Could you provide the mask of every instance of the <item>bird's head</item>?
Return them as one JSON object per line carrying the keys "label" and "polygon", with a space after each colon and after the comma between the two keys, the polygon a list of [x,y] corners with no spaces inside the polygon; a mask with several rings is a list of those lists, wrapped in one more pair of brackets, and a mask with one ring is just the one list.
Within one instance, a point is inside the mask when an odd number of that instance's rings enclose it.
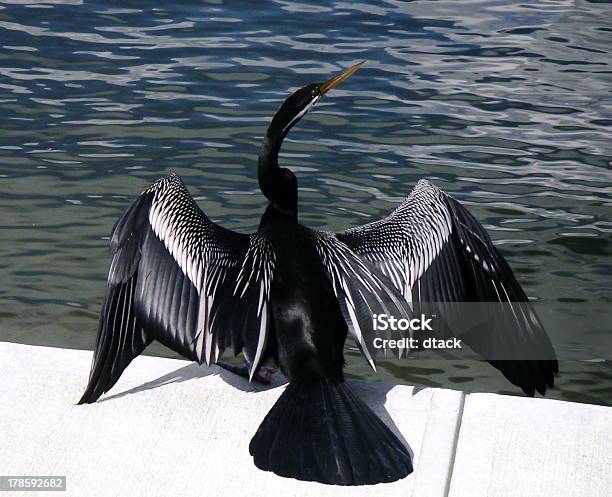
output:
{"label": "bird's head", "polygon": [[338,75],[331,78],[323,82],[309,84],[297,90],[285,100],[274,116],[272,121],[268,129],[268,135],[278,138],[283,139],[294,125],[326,94],[358,70],[365,63],[363,61],[352,66]]}
{"label": "bird's head", "polygon": [[323,82],[309,84],[297,90],[284,101],[274,116],[266,134],[259,158],[258,176],[260,188],[265,196],[282,212],[293,217],[297,216],[297,180],[293,172],[286,168],[278,168],[278,155],[282,142],[292,127],[326,94],[359,69],[364,63],[364,61],[352,66],[341,73]]}

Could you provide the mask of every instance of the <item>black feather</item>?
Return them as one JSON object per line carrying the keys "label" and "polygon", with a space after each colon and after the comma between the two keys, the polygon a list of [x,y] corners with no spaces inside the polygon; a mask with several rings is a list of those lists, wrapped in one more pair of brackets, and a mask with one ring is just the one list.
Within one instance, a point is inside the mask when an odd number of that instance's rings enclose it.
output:
{"label": "black feather", "polygon": [[397,437],[345,383],[336,383],[322,378],[300,380],[290,383],[262,422],[250,444],[249,449],[256,466],[262,470],[271,471],[281,476],[338,485],[362,485],[396,481],[410,474],[413,469],[410,455],[407,449]]}
{"label": "black feather", "polygon": [[523,389],[526,394],[533,395],[536,390],[542,394],[553,384],[558,365],[552,345],[543,327],[511,269],[482,226],[460,203],[429,182],[421,179],[407,199],[387,218],[338,234],[337,238],[343,242],[367,263],[387,276],[400,292],[410,293],[404,296],[414,304],[420,303],[434,310],[432,303],[441,303],[440,312],[431,312],[443,317],[441,326],[435,330],[439,337],[457,336],[456,325],[469,308],[460,306],[462,302],[488,302],[492,304],[489,308],[482,306],[478,310],[487,312],[491,317],[486,326],[477,327],[466,333],[462,329],[460,337],[463,341],[497,368],[513,383]]}
{"label": "black feather", "polygon": [[[190,360],[204,362],[202,339],[206,329],[210,330],[212,349],[220,354],[230,344],[238,351],[244,347],[250,356],[255,356],[263,334],[264,344],[267,332],[264,319],[269,301],[269,283],[272,278],[274,255],[266,240],[257,235],[242,235],[222,228],[211,221],[197,206],[178,177],[172,175],[161,178],[138,197],[115,224],[109,241],[113,256],[108,278],[108,285],[102,309],[89,383],[80,402],[93,402],[113,386],[132,359],[141,353],[151,341],[156,340]],[[207,309],[209,319],[207,323],[200,314],[203,308]],[[217,354],[212,354],[211,363],[217,359]],[[240,306],[245,312],[234,312]]]}

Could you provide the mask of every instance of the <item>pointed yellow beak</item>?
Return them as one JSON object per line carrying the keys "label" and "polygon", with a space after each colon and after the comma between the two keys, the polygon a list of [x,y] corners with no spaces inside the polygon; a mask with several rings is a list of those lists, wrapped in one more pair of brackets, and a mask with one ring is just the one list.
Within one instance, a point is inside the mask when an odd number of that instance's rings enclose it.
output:
{"label": "pointed yellow beak", "polygon": [[347,69],[340,74],[330,79],[322,84],[320,88],[321,92],[320,95],[323,96],[329,91],[337,86],[343,81],[349,77],[359,69],[366,61],[362,61]]}

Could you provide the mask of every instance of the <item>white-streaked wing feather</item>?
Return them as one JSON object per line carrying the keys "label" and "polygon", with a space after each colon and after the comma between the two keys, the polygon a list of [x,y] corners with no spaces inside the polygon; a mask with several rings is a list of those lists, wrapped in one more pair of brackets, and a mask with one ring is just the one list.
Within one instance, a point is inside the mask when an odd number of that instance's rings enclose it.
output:
{"label": "white-streaked wing feather", "polygon": [[373,329],[373,314],[386,314],[400,317],[407,317],[411,314],[409,307],[403,300],[401,295],[388,283],[383,275],[370,268],[348,247],[336,238],[333,233],[325,232],[314,232],[315,246],[331,281],[334,292],[338,300],[350,333],[372,369],[376,372],[375,359],[377,350],[374,346],[373,340],[376,336]]}
{"label": "white-streaked wing feather", "polygon": [[[253,343],[265,345],[269,322],[263,310],[269,303],[269,294],[275,260],[274,253],[268,241],[262,235],[244,235],[227,230],[212,222],[198,207],[177,175],[169,175],[158,180],[145,190],[134,205],[139,204],[137,213],[132,206],[118,223],[122,239],[118,239],[118,245],[139,236],[138,248],[131,255],[133,261],[126,260],[120,249],[116,252],[111,268],[110,283],[117,267],[130,265],[133,275],[136,267],[141,274],[137,279],[135,304],[143,328],[154,330],[152,334],[163,343],[189,358],[209,365],[215,362],[226,347],[230,345],[239,350]],[[136,215],[146,220],[137,227],[128,225]],[[260,360],[263,348],[252,346],[256,349],[250,354]],[[256,370],[258,363],[251,363],[252,371]],[[240,289],[239,293],[233,292],[235,286]]]}
{"label": "white-streaked wing feather", "polygon": [[557,368],[552,347],[544,329],[530,305],[526,296],[505,260],[495,247],[482,225],[460,204],[446,193],[428,181],[421,180],[402,204],[386,218],[337,234],[337,238],[344,243],[370,266],[383,272],[408,303],[457,302],[489,302],[502,304],[495,308],[499,312],[493,326],[482,332],[463,337],[467,343],[486,356],[507,349],[520,350],[526,355],[536,349],[542,360],[536,366],[525,361],[491,361],[513,382],[531,394],[534,389],[544,392],[547,384],[552,386],[552,373]]}

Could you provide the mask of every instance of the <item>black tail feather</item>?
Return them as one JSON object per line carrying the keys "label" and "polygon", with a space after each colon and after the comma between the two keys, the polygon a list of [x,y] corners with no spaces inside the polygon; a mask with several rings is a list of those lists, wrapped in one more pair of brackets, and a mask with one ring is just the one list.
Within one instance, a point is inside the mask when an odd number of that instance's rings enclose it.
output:
{"label": "black tail feather", "polygon": [[281,476],[335,485],[362,485],[396,481],[410,474],[413,469],[409,451],[396,436],[350,389],[346,383],[333,383],[323,378],[312,381],[299,381],[289,384],[281,396],[262,422],[249,447],[256,466],[260,469],[273,472]]}

